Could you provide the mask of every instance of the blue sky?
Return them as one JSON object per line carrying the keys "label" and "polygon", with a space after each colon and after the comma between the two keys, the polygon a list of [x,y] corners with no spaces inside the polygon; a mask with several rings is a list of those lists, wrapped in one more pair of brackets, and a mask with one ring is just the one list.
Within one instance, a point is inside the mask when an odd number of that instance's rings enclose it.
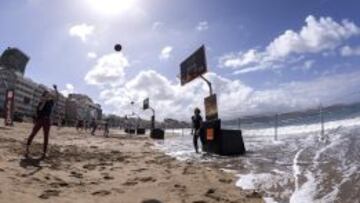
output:
{"label": "blue sky", "polygon": [[[292,1],[278,0],[271,1],[261,0],[229,0],[225,1],[213,0],[106,0],[13,0],[0,2],[0,50],[10,47],[18,47],[31,57],[25,75],[38,82],[48,85],[55,83],[66,93],[72,92],[85,93],[101,104],[107,113],[115,113],[123,115],[132,108],[129,104],[132,99],[140,106],[140,101],[149,96],[154,107],[160,109],[159,118],[170,117],[184,119],[189,117],[194,106],[203,106],[203,97],[208,95],[205,85],[199,79],[181,88],[177,79],[180,62],[204,43],[207,48],[207,55],[210,72],[207,76],[213,82],[219,98],[219,109],[221,117],[230,118],[242,115],[298,110],[314,107],[322,103],[326,105],[334,103],[359,101],[360,96],[355,93],[360,83],[360,74],[358,66],[360,62],[360,16],[358,12],[360,5],[359,1],[311,0]],[[121,54],[113,52],[114,43],[120,43],[124,46]]]}

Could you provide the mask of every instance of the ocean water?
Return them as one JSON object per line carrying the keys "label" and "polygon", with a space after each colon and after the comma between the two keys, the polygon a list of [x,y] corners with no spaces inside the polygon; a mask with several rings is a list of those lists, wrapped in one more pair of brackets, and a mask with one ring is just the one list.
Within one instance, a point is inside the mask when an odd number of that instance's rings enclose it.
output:
{"label": "ocean water", "polygon": [[[287,202],[296,203],[319,202],[360,203],[360,114],[352,111],[347,113],[340,112],[329,114],[324,117],[324,133],[322,134],[318,114],[311,118],[307,117],[293,119],[290,121],[282,120],[277,130],[278,134],[276,141],[274,128],[271,123],[242,126],[243,136],[247,152],[246,156],[227,157],[205,154],[195,154],[192,144],[192,137],[189,130],[172,130],[168,133],[172,134],[163,142],[159,142],[156,147],[168,154],[180,160],[189,160],[201,162],[235,173],[238,178],[237,186],[246,189],[253,189],[264,193],[266,202]],[[223,128],[237,128],[237,126],[223,126]],[[337,119],[335,115],[339,115]]]}

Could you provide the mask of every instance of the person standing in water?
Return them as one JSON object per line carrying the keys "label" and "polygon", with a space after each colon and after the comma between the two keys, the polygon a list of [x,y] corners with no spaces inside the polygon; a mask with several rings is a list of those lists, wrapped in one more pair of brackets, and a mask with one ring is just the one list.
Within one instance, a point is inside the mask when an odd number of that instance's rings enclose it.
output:
{"label": "person standing in water", "polygon": [[193,142],[196,153],[200,153],[198,151],[198,139],[200,136],[200,129],[202,125],[202,118],[200,114],[201,113],[199,108],[195,108],[194,113],[194,115],[192,117],[193,137]]}
{"label": "person standing in water", "polygon": [[54,105],[55,106],[59,96],[56,85],[53,85],[55,91],[55,95],[46,90],[44,92],[41,97],[41,99],[37,107],[36,112],[36,119],[32,131],[27,140],[26,150],[25,155],[25,157],[28,157],[29,153],[29,149],[32,142],[34,138],[37,134],[40,129],[43,128],[44,135],[43,152],[41,159],[44,159],[46,156],[48,144],[50,128],[51,126],[51,116],[53,109]]}

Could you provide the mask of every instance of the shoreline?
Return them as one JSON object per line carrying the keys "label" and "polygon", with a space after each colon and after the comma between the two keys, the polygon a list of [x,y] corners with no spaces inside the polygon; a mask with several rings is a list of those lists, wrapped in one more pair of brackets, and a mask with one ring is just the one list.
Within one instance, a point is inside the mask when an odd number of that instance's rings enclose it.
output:
{"label": "shoreline", "polygon": [[[54,125],[51,129],[48,158],[40,162],[36,159],[24,159],[23,156],[25,140],[33,125],[25,123],[15,123],[15,127],[11,128],[5,127],[0,127],[0,182],[0,202],[10,202],[14,203],[33,202],[122,202],[130,203],[143,202],[150,200],[161,202],[249,202],[264,202],[258,193],[251,191],[245,191],[235,185],[236,179],[235,175],[198,163],[179,161],[154,148],[154,142],[146,136],[125,135],[111,129],[110,138],[104,138],[99,134],[93,137],[87,133],[78,133],[74,128],[63,128],[59,130]],[[32,156],[41,156],[43,134],[40,130],[31,147]]]}

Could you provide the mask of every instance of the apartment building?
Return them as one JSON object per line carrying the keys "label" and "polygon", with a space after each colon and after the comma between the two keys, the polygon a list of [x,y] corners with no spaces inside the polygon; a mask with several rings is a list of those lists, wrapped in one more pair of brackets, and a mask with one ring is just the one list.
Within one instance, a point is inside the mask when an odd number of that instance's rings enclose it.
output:
{"label": "apartment building", "polygon": [[102,117],[102,112],[101,107],[100,105],[93,102],[91,98],[86,95],[82,94],[69,94],[69,95],[66,101],[65,109],[65,118],[67,123],[72,125],[76,123],[77,120],[91,121],[93,119],[100,120]]}

